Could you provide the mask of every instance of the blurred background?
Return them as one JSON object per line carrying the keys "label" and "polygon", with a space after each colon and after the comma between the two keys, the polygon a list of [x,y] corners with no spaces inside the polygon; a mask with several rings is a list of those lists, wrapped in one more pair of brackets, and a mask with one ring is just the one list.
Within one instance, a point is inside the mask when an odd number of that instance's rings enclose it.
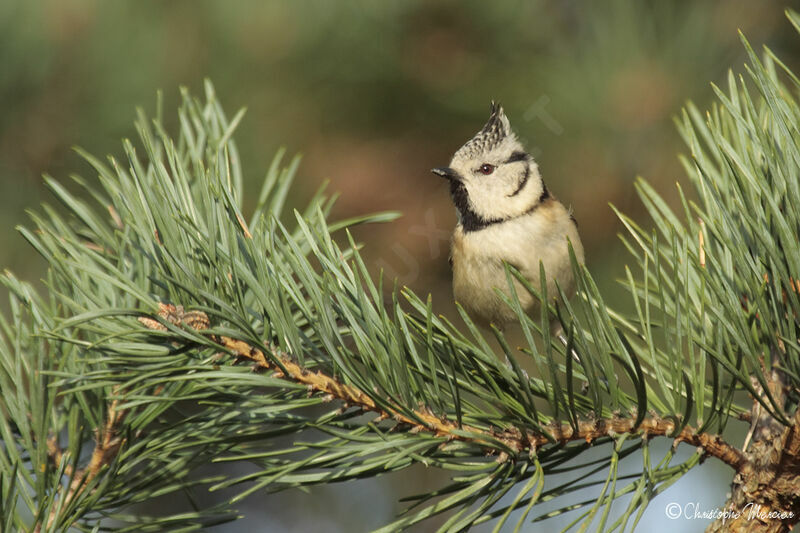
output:
{"label": "blurred background", "polygon": [[[333,218],[387,209],[402,211],[405,216],[394,223],[359,230],[369,265],[421,293],[433,293],[437,313],[453,314],[447,258],[449,233],[456,221],[445,184],[428,170],[448,163],[453,152],[485,123],[491,99],[502,102],[516,132],[530,148],[551,191],[575,211],[593,275],[611,303],[627,257],[616,236],[623,229],[608,206],[609,202],[646,224],[631,182],[641,174],[674,203],[676,182],[685,181],[676,156],[683,149],[672,121],[688,99],[704,110],[714,98],[709,82],[724,83],[729,67],[741,72],[745,54],[736,29],[741,29],[757,50],[765,43],[796,70],[800,62],[800,39],[782,13],[789,3],[742,0],[687,1],[587,0],[424,1],[420,0],[264,1],[3,0],[0,4],[0,229],[0,265],[33,282],[41,277],[44,265],[12,228],[27,221],[25,210],[50,201],[40,176],[45,172],[67,182],[70,172],[92,177],[91,170],[70,149],[76,144],[97,155],[121,153],[120,138],[136,136],[132,123],[137,105],[153,114],[156,90],[164,90],[166,115],[172,122],[181,84],[202,95],[202,79],[210,78],[230,115],[243,106],[249,110],[236,135],[252,197],[278,147],[305,154],[292,202],[299,206],[327,179],[330,190],[342,193]],[[396,499],[425,488],[429,474],[419,469],[385,482],[355,483],[311,492],[252,497],[242,508],[248,520],[219,531],[360,531],[385,523],[399,508]],[[681,498],[697,497],[709,509],[723,502],[728,472],[706,464],[712,473],[685,479]],[[648,511],[653,532],[665,509],[658,499]],[[685,522],[686,530],[700,530],[702,525]]]}

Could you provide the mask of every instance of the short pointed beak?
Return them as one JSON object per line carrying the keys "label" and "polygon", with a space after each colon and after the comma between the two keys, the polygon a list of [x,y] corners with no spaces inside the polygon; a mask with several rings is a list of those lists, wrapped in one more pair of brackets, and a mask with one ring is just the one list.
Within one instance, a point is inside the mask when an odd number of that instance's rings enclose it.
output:
{"label": "short pointed beak", "polygon": [[441,167],[437,168],[432,168],[431,172],[439,176],[449,180],[456,180],[461,178],[458,172],[451,168],[447,167]]}

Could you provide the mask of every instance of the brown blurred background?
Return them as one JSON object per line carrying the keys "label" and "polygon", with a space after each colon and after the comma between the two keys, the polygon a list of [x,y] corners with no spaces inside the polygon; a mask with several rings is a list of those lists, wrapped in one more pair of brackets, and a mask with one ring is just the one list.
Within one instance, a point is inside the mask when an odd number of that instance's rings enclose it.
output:
{"label": "brown blurred background", "polygon": [[[27,221],[24,210],[50,200],[42,184],[43,171],[66,181],[72,171],[91,177],[91,170],[69,148],[76,144],[97,155],[120,152],[120,137],[136,137],[132,124],[136,105],[154,112],[156,90],[164,89],[167,118],[177,105],[179,84],[201,93],[203,77],[210,77],[230,115],[243,105],[249,109],[237,137],[250,190],[255,192],[273,155],[280,146],[305,155],[292,202],[299,207],[325,179],[341,194],[335,217],[387,209],[402,211],[406,215],[394,223],[359,230],[369,264],[421,293],[433,292],[438,312],[452,313],[446,242],[455,220],[445,184],[428,170],[447,163],[454,150],[484,124],[492,98],[503,102],[513,127],[534,154],[549,188],[576,212],[591,271],[611,301],[626,258],[616,236],[622,228],[608,206],[609,202],[642,221],[642,210],[631,183],[640,174],[674,202],[676,181],[684,180],[676,155],[682,148],[672,121],[689,98],[705,109],[714,97],[709,82],[724,83],[729,67],[740,71],[745,56],[736,30],[740,28],[757,49],[765,43],[794,68],[800,64],[800,39],[783,16],[784,3],[746,0],[687,1],[588,0],[424,1],[376,0],[268,2],[260,1],[6,0],[0,3],[0,227],[0,264],[33,281],[41,276],[43,264],[12,228]],[[324,530],[359,530],[382,523],[396,507],[390,490],[383,506],[372,506],[382,518],[362,519],[337,498],[338,490],[324,490],[334,500],[305,500],[326,521]],[[295,522],[272,518],[274,530],[293,530]]]}

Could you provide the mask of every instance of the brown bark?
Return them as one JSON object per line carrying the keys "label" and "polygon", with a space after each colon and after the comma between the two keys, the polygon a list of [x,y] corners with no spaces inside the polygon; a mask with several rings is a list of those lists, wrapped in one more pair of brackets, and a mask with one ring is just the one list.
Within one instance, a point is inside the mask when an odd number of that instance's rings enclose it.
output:
{"label": "brown bark", "polygon": [[[743,453],[745,460],[736,470],[730,496],[723,510],[728,512],[732,518],[718,519],[707,527],[706,533],[728,532],[767,533],[788,533],[800,520],[800,409],[796,409],[790,427],[782,424],[766,412],[758,402],[754,402],[752,413],[753,436],[751,446]],[[784,405],[786,393],[780,373],[774,370],[766,373],[770,393],[779,405]],[[761,390],[756,381],[756,391]]]}

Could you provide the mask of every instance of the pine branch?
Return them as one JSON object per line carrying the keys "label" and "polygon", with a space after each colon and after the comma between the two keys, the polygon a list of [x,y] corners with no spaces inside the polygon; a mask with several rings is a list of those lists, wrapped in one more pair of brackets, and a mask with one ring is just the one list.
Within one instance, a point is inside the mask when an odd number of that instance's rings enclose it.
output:
{"label": "pine branch", "polygon": [[[116,458],[125,440],[120,434],[120,430],[128,414],[128,410],[119,409],[119,399],[113,399],[108,407],[104,427],[96,429],[95,444],[89,462],[86,467],[75,470],[68,464],[65,468],[65,473],[71,480],[66,491],[62,496],[63,501],[58,505],[53,505],[47,519],[46,529],[50,530],[54,524],[60,508],[67,507],[80,497],[84,491],[91,487],[94,480],[104,467],[108,467]],[[52,435],[47,442],[48,452],[55,464],[59,465],[66,457],[58,446],[56,437]],[[41,533],[43,525],[41,521],[35,524],[33,531],[37,533]]]}
{"label": "pine branch", "polygon": [[[291,380],[306,386],[310,393],[324,394],[327,401],[335,399],[366,411],[377,413],[379,420],[391,418],[401,424],[407,424],[413,433],[425,431],[448,440],[472,441],[498,455],[498,461],[509,460],[508,450],[517,455],[527,449],[532,456],[541,447],[548,444],[562,445],[574,441],[593,442],[604,437],[615,437],[624,433],[641,434],[643,438],[665,436],[673,438],[673,447],[682,442],[701,448],[705,455],[716,457],[738,471],[746,460],[742,452],[724,441],[721,437],[698,432],[690,426],[685,426],[676,434],[677,422],[654,416],[646,417],[637,426],[636,417],[578,421],[577,427],[567,424],[550,424],[543,426],[544,432],[540,433],[515,429],[500,432],[455,423],[442,416],[437,417],[428,409],[415,410],[408,415],[399,407],[388,404],[391,410],[383,409],[366,393],[353,386],[342,383],[320,371],[311,371],[302,367],[288,355],[273,348],[269,358],[261,350],[242,341],[225,336],[211,335],[212,339],[228,350],[237,359],[248,360],[260,371],[273,370],[273,377]],[[159,303],[158,317],[175,326],[184,326],[201,332],[212,327],[208,317],[203,311],[184,311],[182,306]],[[162,323],[149,317],[140,317],[139,321],[149,328],[158,331],[168,331]]]}
{"label": "pine branch", "polygon": [[[800,521],[800,512],[794,512],[794,516],[779,518],[784,513],[800,508],[800,409],[796,409],[791,425],[787,427],[771,416],[763,407],[765,399],[753,397],[752,426],[744,445],[743,463],[736,469],[732,493],[725,507],[734,519],[714,521],[707,529],[708,533],[745,531],[756,533],[786,533]],[[773,399],[783,407],[787,407],[786,401],[789,390],[784,374],[778,369],[764,370],[768,389]],[[755,383],[754,388],[764,395],[759,385]],[[748,450],[748,444],[752,437],[752,446]]]}

